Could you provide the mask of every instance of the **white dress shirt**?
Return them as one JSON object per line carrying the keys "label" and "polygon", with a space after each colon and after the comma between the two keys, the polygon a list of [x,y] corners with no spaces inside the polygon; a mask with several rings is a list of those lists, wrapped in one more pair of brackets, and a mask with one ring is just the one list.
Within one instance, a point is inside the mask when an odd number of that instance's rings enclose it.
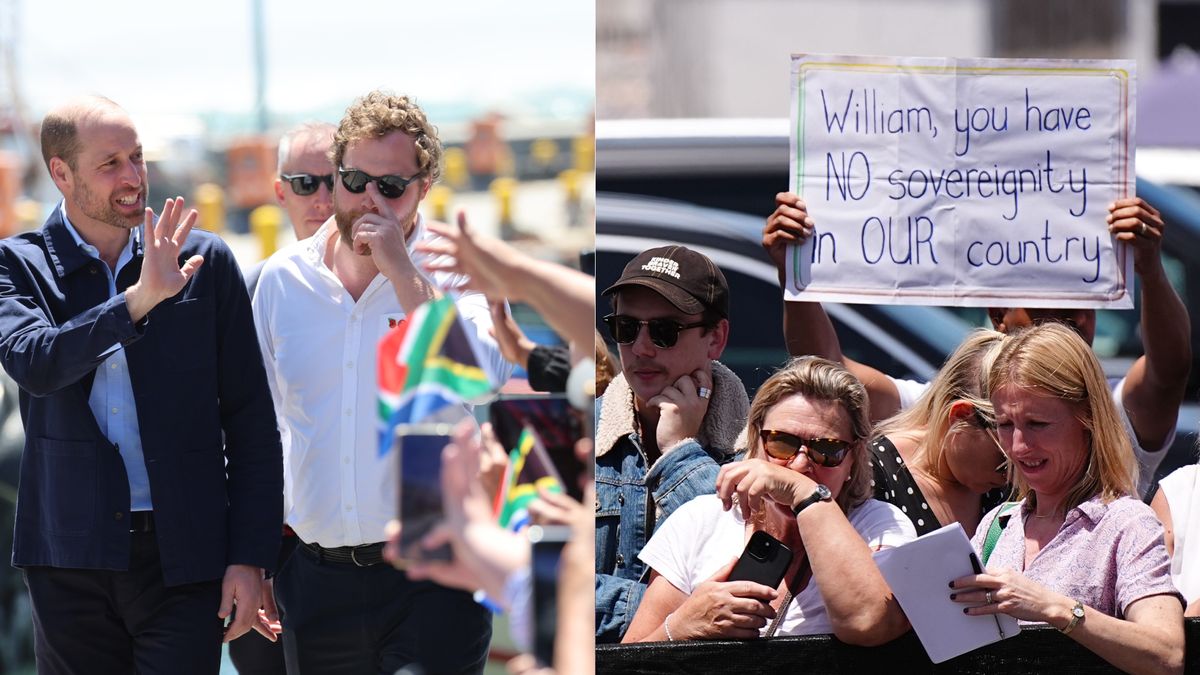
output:
{"label": "white dress shirt", "polygon": [[[285,520],[303,541],[327,547],[354,546],[383,541],[385,524],[397,515],[397,469],[394,451],[380,458],[378,440],[377,348],[380,338],[405,315],[389,281],[379,273],[356,302],[325,262],[325,252],[339,232],[332,217],[309,239],[296,242],[273,255],[265,265],[251,305],[284,442]],[[512,370],[488,332],[492,324],[485,296],[467,291],[455,302],[469,330],[474,329],[489,360],[483,367],[499,382],[505,382]],[[414,242],[435,239],[418,216],[414,232],[407,242],[411,257],[418,268],[432,257],[412,250]],[[460,288],[467,278],[440,272],[432,275],[432,284],[444,291]]]}

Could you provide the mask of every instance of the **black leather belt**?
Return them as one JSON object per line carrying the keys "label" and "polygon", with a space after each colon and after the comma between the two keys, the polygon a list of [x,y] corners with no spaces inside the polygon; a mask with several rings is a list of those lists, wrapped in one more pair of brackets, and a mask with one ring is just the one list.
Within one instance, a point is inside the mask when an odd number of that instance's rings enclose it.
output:
{"label": "black leather belt", "polygon": [[383,563],[382,551],[384,546],[383,542],[356,546],[349,546],[333,548],[326,548],[319,545],[300,541],[300,547],[306,550],[321,562],[354,565],[360,567],[367,567]]}
{"label": "black leather belt", "polygon": [[153,515],[153,511],[134,511],[130,513],[129,526],[130,533],[149,533],[154,532],[155,528]]}

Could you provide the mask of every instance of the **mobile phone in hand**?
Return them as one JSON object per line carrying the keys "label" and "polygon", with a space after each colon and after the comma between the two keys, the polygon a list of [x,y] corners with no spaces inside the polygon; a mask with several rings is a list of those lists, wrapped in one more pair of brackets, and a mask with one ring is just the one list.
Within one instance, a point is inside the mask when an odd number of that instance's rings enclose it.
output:
{"label": "mobile phone in hand", "polygon": [[534,525],[528,529],[527,534],[531,547],[532,606],[533,626],[533,655],[540,666],[552,667],[557,623],[557,593],[560,561],[563,547],[570,538],[571,530],[566,526],[544,526]]}
{"label": "mobile phone in hand", "polygon": [[590,469],[575,456],[575,445],[584,432],[584,420],[587,416],[572,408],[565,395],[510,395],[502,394],[489,405],[489,418],[496,436],[507,452],[518,446],[523,431],[528,430],[534,434],[540,445],[536,450],[544,458],[537,461],[544,465],[545,473],[558,481],[568,495],[577,501],[582,499],[581,477]]}
{"label": "mobile phone in hand", "polygon": [[398,515],[401,525],[399,546],[402,563],[407,563],[432,560],[448,561],[453,558],[449,544],[432,549],[424,549],[421,540],[444,520],[441,471],[443,449],[451,440],[453,426],[446,424],[413,424],[398,426],[394,446],[398,455],[399,493]]}
{"label": "mobile phone in hand", "polygon": [[779,586],[793,557],[792,551],[776,538],[763,531],[755,531],[751,537],[744,551],[728,577],[727,581],[746,580],[761,584],[773,589]]}

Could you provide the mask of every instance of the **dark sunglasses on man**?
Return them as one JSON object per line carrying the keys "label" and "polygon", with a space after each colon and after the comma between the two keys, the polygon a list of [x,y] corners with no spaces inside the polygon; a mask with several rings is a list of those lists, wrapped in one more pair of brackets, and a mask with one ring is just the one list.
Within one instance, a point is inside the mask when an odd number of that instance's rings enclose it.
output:
{"label": "dark sunglasses on man", "polygon": [[343,167],[338,169],[342,185],[350,192],[354,194],[362,194],[366,189],[366,185],[374,181],[382,197],[389,199],[396,199],[403,195],[408,185],[417,180],[422,175],[419,173],[407,178],[397,175],[373,176],[363,171],[356,169],[347,169]]}
{"label": "dark sunglasses on man", "polygon": [[293,192],[299,196],[307,196],[313,194],[318,190],[321,183],[324,183],[331,192],[333,188],[333,179],[332,174],[316,175],[301,173],[299,174],[282,174],[280,178],[289,183]]}
{"label": "dark sunglasses on man", "polygon": [[789,462],[801,452],[805,453],[811,461],[820,466],[831,468],[839,466],[844,460],[851,446],[851,442],[830,438],[802,438],[786,432],[771,430],[762,430],[760,436],[764,451],[773,458]]}
{"label": "dark sunglasses on man", "polygon": [[672,348],[677,342],[680,332],[687,329],[705,326],[703,321],[686,324],[667,318],[659,318],[647,320],[640,320],[627,315],[609,314],[603,319],[613,339],[619,344],[629,344],[635,342],[642,326],[647,326],[651,343],[656,347],[662,349]]}

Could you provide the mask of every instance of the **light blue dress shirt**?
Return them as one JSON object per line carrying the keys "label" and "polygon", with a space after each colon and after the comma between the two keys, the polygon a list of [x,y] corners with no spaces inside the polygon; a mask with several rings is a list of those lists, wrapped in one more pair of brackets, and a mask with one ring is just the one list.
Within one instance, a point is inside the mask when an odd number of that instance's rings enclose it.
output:
{"label": "light blue dress shirt", "polygon": [[[97,369],[89,400],[89,406],[102,433],[117,447],[125,466],[130,487],[131,511],[153,510],[150,489],[144,458],[136,407],[126,357],[122,345],[116,343],[105,352],[109,355]],[[78,245],[88,256],[100,260],[98,249],[83,240],[68,218],[64,206],[60,204],[64,223]],[[133,229],[126,245],[119,256],[116,267],[118,272],[133,259],[134,248],[141,235],[141,227]],[[101,261],[108,282],[109,298],[117,294],[114,271]]]}

